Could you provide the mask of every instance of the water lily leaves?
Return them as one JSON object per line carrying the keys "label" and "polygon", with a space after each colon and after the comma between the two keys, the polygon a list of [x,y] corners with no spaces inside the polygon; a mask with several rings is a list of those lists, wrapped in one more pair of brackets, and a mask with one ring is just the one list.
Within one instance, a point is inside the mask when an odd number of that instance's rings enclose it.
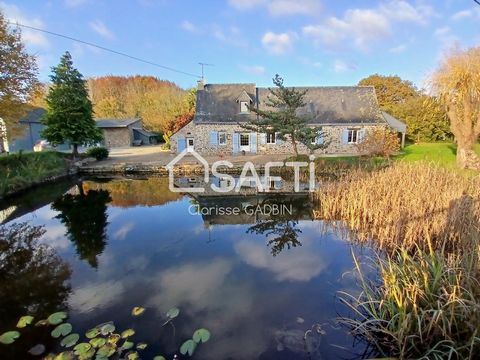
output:
{"label": "water lily leaves", "polygon": [[134,345],[134,343],[129,341],[125,341],[122,346],[121,349],[126,350],[127,350],[131,349]]}
{"label": "water lily leaves", "polygon": [[70,347],[76,344],[78,341],[80,337],[78,334],[74,333],[73,333],[62,339],[61,344],[62,346],[66,347]]}
{"label": "water lily leaves", "polygon": [[195,331],[193,335],[193,341],[196,343],[203,343],[207,342],[210,338],[211,334],[210,334],[209,330],[208,330],[204,328],[200,328]]}
{"label": "water lily leaves", "polygon": [[120,334],[115,334],[117,333],[113,334],[112,334],[108,337],[107,342],[112,344],[116,344],[120,339],[121,338]]}
{"label": "water lily leaves", "polygon": [[98,337],[100,338],[94,338],[89,341],[89,343],[95,348],[99,348],[106,344],[106,339],[102,338]]}
{"label": "water lily leaves", "polygon": [[144,350],[147,346],[147,344],[145,343],[138,343],[136,347],[138,350]]}
{"label": "water lily leaves", "polygon": [[78,356],[82,356],[86,354],[92,349],[92,345],[89,343],[79,343],[72,349],[74,350],[74,354]]}
{"label": "water lily leaves", "polygon": [[55,357],[55,360],[74,360],[74,356],[73,352],[69,351],[67,352],[63,352],[59,354]]}
{"label": "water lily leaves", "polygon": [[134,360],[139,359],[139,354],[136,352],[131,352],[127,354],[127,359],[130,360]]}
{"label": "water lily leaves", "polygon": [[180,353],[183,355],[187,354],[190,356],[192,356],[195,350],[197,344],[191,339],[189,339],[182,344],[180,348]]}
{"label": "water lily leaves", "polygon": [[138,316],[142,315],[145,311],[145,308],[141,307],[134,307],[132,310],[131,314],[134,316]]}
{"label": "water lily leaves", "polygon": [[166,314],[167,318],[171,319],[170,320],[175,318],[179,315],[180,311],[178,308],[173,308],[169,310],[168,310]]}
{"label": "water lily leaves", "polygon": [[97,353],[97,357],[103,357],[107,358],[114,354],[116,350],[116,346],[114,344],[110,344],[108,343],[98,349]]}
{"label": "water lily leaves", "polygon": [[63,320],[67,318],[67,313],[63,312],[58,312],[51,314],[47,319],[48,323],[52,325],[56,325],[60,324]]}
{"label": "water lily leaves", "polygon": [[8,344],[12,344],[14,341],[20,337],[20,333],[17,331],[9,331],[0,335],[0,343],[8,345]]}
{"label": "water lily leaves", "polygon": [[152,359],[155,360],[166,360],[166,358],[162,356],[158,355],[159,356],[156,356]]}
{"label": "water lily leaves", "polygon": [[43,344],[37,344],[28,350],[28,353],[34,356],[38,356],[43,354],[45,352],[46,348]]}
{"label": "water lily leaves", "polygon": [[28,316],[28,315],[26,316],[22,316],[17,323],[16,327],[18,328],[22,328],[26,327],[26,326],[31,324],[34,319],[34,317],[32,316]]}
{"label": "water lily leaves", "polygon": [[49,324],[48,320],[44,319],[37,321],[35,324],[36,327],[49,325]]}
{"label": "water lily leaves", "polygon": [[103,324],[99,326],[101,334],[105,336],[109,334],[114,332],[115,331],[115,327],[112,321],[107,323]]}
{"label": "water lily leaves", "polygon": [[91,329],[90,329],[85,333],[86,337],[90,339],[94,338],[100,334],[100,330],[96,327]]}
{"label": "water lily leaves", "polygon": [[121,337],[125,339],[129,337],[134,335],[135,333],[134,329],[128,328],[130,329],[127,329],[121,333]]}
{"label": "water lily leaves", "polygon": [[59,338],[61,336],[65,336],[71,333],[72,329],[72,325],[69,323],[64,323],[59,325],[55,328],[55,329],[51,331],[51,336],[55,338]]}

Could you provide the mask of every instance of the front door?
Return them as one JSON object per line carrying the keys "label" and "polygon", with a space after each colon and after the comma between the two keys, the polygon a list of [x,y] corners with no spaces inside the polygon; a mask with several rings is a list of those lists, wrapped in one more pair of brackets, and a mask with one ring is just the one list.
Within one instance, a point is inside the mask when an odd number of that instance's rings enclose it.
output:
{"label": "front door", "polygon": [[240,151],[250,152],[250,134],[248,133],[241,133],[240,136]]}
{"label": "front door", "polygon": [[187,137],[189,138],[186,138],[187,145],[187,149],[189,149],[193,150],[194,148],[194,139],[191,137]]}

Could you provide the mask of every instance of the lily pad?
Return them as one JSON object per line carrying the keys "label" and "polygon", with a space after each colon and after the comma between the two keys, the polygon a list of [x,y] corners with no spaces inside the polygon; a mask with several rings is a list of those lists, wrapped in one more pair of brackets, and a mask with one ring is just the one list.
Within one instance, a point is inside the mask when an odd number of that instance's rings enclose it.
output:
{"label": "lily pad", "polygon": [[192,339],[189,339],[182,344],[180,348],[180,353],[183,355],[187,354],[190,356],[192,356],[194,352],[197,345]]}
{"label": "lily pad", "polygon": [[51,314],[47,319],[48,323],[52,325],[56,325],[60,324],[63,320],[67,318],[67,313],[63,312],[58,312]]}
{"label": "lily pad", "polygon": [[55,360],[74,360],[74,356],[73,352],[69,351],[65,352],[63,352],[59,354],[55,357]]}
{"label": "lily pad", "polygon": [[36,327],[49,325],[51,324],[47,321],[49,320],[43,319],[38,321],[35,324]]}
{"label": "lily pad", "polygon": [[210,333],[207,329],[203,328],[199,328],[201,329],[198,329],[194,332],[193,337],[194,342],[199,343],[203,343],[207,342],[210,338],[211,334]]}
{"label": "lily pad", "polygon": [[76,344],[80,338],[78,334],[74,333],[72,333],[63,339],[62,338],[61,345],[65,347],[70,347]]}
{"label": "lily pad", "polygon": [[108,344],[108,343],[98,349],[97,353],[97,357],[105,357],[107,358],[114,354],[116,350],[116,346],[113,344]]}
{"label": "lily pad", "polygon": [[144,350],[147,346],[147,344],[145,343],[138,343],[136,347],[138,350]]}
{"label": "lily pad", "polygon": [[92,349],[92,345],[89,343],[79,343],[73,348],[75,356],[76,355],[81,356],[85,354],[91,350]]}
{"label": "lily pad", "polygon": [[26,327],[26,326],[31,324],[34,319],[34,317],[32,316],[26,315],[28,316],[22,316],[17,323],[16,327],[18,328],[22,328]]}
{"label": "lily pad", "polygon": [[55,338],[58,338],[62,336],[66,336],[71,333],[72,329],[72,325],[69,323],[64,323],[59,325],[51,332],[51,336]]}
{"label": "lily pad", "polygon": [[109,322],[100,326],[100,331],[103,336],[104,334],[104,336],[114,332],[115,330],[115,325],[112,323],[114,322]]}
{"label": "lily pad", "polygon": [[134,307],[132,310],[131,314],[134,316],[138,316],[142,315],[145,311],[145,308],[141,307]]}
{"label": "lily pad", "polygon": [[108,337],[107,341],[108,343],[115,344],[119,341],[121,337],[120,334],[112,334]]}
{"label": "lily pad", "polygon": [[139,359],[139,354],[136,352],[131,352],[127,354],[127,359],[130,360],[134,360]]}
{"label": "lily pad", "polygon": [[43,354],[45,352],[46,348],[43,344],[38,344],[29,349],[28,352],[28,353],[34,356],[38,356]]}
{"label": "lily pad", "polygon": [[128,350],[132,348],[134,345],[134,343],[129,341],[125,341],[122,346],[121,348],[124,350]]}
{"label": "lily pad", "polygon": [[96,350],[92,347],[92,348],[83,354],[79,355],[78,356],[79,360],[89,360],[93,358]]}
{"label": "lily pad", "polygon": [[106,344],[106,339],[99,337],[98,338],[94,338],[89,341],[89,343],[95,348],[99,348]]}
{"label": "lily pad", "polygon": [[90,339],[94,338],[100,334],[100,330],[96,327],[91,329],[90,329],[85,333],[86,337]]}
{"label": "lily pad", "polygon": [[127,329],[121,333],[121,337],[124,338],[124,339],[134,335],[135,334],[135,330],[130,328],[128,329]]}
{"label": "lily pad", "polygon": [[179,315],[180,311],[178,308],[170,308],[172,309],[168,310],[166,314],[167,318],[172,319],[176,318]]}
{"label": "lily pad", "polygon": [[166,358],[162,356],[158,355],[159,356],[156,356],[152,359],[155,360],[166,360]]}
{"label": "lily pad", "polygon": [[0,343],[5,344],[11,344],[17,339],[20,337],[20,333],[17,331],[9,331],[0,335]]}

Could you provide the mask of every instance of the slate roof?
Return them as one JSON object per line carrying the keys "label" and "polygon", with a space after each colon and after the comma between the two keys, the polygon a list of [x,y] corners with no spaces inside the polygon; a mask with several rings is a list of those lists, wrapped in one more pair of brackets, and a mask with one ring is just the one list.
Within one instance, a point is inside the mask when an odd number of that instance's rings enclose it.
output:
{"label": "slate roof", "polygon": [[27,113],[27,115],[22,118],[19,122],[24,124],[33,123],[41,123],[41,119],[46,112],[46,110],[42,108],[38,107],[37,107]]}
{"label": "slate roof", "polygon": [[[361,124],[386,123],[379,108],[374,88],[369,86],[354,86],[352,87],[295,87],[299,90],[307,90],[305,97],[307,104],[304,108],[300,109],[298,114],[307,118],[311,124]],[[267,88],[258,88],[253,84],[206,84],[203,90],[197,90],[197,106],[194,121],[198,123],[235,123],[248,121],[255,114],[243,114],[239,113],[238,97],[245,91],[259,108],[265,110],[271,109],[264,105],[270,92]]]}
{"label": "slate roof", "polygon": [[389,114],[385,112],[382,112],[382,114],[385,120],[390,126],[391,127],[397,131],[402,133],[406,133],[407,129],[407,125],[399,120],[395,118]]}
{"label": "slate roof", "polygon": [[102,128],[123,128],[127,127],[136,122],[141,121],[141,119],[139,118],[132,118],[130,119],[96,119],[96,121],[97,127]]}

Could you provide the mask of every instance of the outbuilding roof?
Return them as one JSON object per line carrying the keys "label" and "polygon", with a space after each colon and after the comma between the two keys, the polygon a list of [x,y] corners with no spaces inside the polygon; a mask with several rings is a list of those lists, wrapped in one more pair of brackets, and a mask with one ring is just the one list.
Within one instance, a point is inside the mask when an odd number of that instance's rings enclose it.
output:
{"label": "outbuilding roof", "polygon": [[140,118],[131,118],[129,119],[96,119],[96,123],[97,127],[102,128],[122,128],[127,127],[141,120]]}
{"label": "outbuilding roof", "polygon": [[[359,124],[386,123],[379,108],[374,87],[368,86],[353,86],[351,87],[295,87],[299,90],[307,90],[305,97],[306,106],[298,110],[298,115],[303,116],[312,124]],[[197,104],[194,122],[199,123],[235,123],[248,121],[257,115],[240,113],[237,99],[245,93],[254,101],[253,106],[257,106],[263,110],[269,110],[266,104],[267,99],[270,92],[268,88],[258,88],[253,84],[206,84],[203,89],[197,91]]]}
{"label": "outbuilding roof", "polygon": [[397,131],[398,132],[402,133],[406,133],[407,129],[407,125],[399,120],[395,118],[389,114],[385,112],[382,112],[382,114],[385,120],[389,125],[391,127]]}

